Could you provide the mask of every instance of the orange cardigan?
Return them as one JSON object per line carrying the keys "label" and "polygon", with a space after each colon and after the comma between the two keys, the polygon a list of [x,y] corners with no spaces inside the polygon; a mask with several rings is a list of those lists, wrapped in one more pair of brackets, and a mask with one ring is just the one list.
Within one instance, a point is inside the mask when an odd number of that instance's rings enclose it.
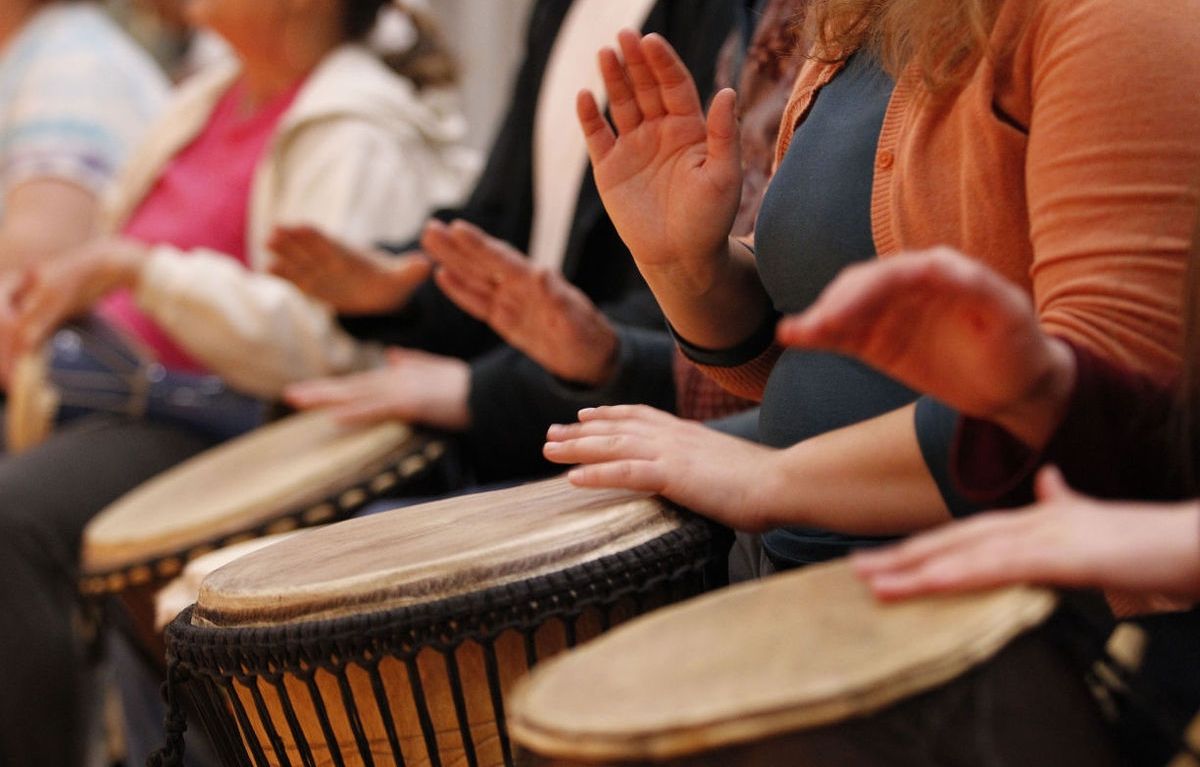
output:
{"label": "orange cardigan", "polygon": [[[1200,187],[1200,0],[1006,0],[993,30],[991,50],[958,92],[937,99],[929,94],[911,68],[899,77],[885,117],[876,155],[872,208],[873,235],[879,257],[949,244],[1030,290],[1045,328],[1132,369],[1166,376],[1178,370],[1182,282]],[[833,78],[842,66],[809,60],[800,71],[783,120],[776,156],[777,164],[820,88]],[[732,368],[704,367],[705,371],[733,392],[758,399],[779,351],[776,347],[747,364]]]}

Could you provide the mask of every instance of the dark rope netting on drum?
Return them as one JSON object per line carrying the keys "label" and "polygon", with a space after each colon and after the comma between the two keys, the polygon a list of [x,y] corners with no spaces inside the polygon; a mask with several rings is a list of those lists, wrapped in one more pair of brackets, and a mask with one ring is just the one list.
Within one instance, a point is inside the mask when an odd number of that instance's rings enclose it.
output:
{"label": "dark rope netting on drum", "polygon": [[[656,606],[690,597],[703,590],[705,569],[714,555],[712,530],[694,517],[681,528],[629,550],[538,577],[427,603],[345,617],[277,626],[222,629],[192,626],[192,607],[177,617],[167,629],[168,660],[173,671],[168,686],[186,691],[168,694],[174,708],[186,704],[209,732],[224,763],[232,765],[300,765],[315,767],[319,762],[310,740],[317,730],[326,747],[316,749],[337,765],[377,764],[362,708],[370,708],[383,728],[390,764],[405,765],[412,748],[396,729],[399,714],[410,714],[416,722],[425,763],[441,767],[448,734],[436,727],[418,657],[430,649],[438,652],[449,689],[462,760],[473,767],[480,764],[458,653],[469,642],[479,649],[497,745],[504,765],[516,764],[506,731],[498,641],[517,631],[527,667],[542,659],[538,646],[538,630],[559,623],[565,648],[576,645],[580,620],[594,621],[597,631]],[[406,702],[386,685],[379,666],[389,659],[403,665],[407,679]],[[170,737],[158,765],[181,764],[182,739]],[[334,718],[350,727],[339,740]],[[301,713],[316,723],[304,728]],[[301,694],[305,707],[297,707],[293,699]],[[357,696],[351,686],[357,677],[360,683]]]}

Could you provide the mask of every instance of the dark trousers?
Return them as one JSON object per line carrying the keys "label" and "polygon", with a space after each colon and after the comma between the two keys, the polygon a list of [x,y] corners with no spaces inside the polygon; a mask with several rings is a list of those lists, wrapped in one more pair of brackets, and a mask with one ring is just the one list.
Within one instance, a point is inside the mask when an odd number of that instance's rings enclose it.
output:
{"label": "dark trousers", "polygon": [[6,619],[0,634],[0,765],[71,767],[80,763],[84,749],[84,725],[80,700],[83,690],[83,654],[76,619],[80,612],[77,582],[81,532],[88,521],[108,504],[147,479],[212,445],[211,439],[180,428],[113,416],[95,416],[79,420],[25,454],[0,456],[0,608]]}

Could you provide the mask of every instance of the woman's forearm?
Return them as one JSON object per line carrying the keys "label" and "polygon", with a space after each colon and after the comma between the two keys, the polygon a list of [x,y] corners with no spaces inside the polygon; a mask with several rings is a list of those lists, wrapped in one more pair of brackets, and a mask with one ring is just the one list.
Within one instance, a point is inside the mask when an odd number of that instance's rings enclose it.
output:
{"label": "woman's forearm", "polygon": [[779,453],[765,474],[758,498],[769,527],[805,526],[852,534],[873,535],[907,534],[942,524],[951,516],[922,455],[914,425],[914,406],[910,405],[878,417],[811,438]]}
{"label": "woman's forearm", "polygon": [[642,273],[668,320],[679,335],[690,343],[706,349],[719,350],[733,347],[744,341],[763,325],[772,311],[770,300],[759,279],[751,250],[743,242],[730,238],[724,249],[711,257],[711,268],[698,273],[694,266],[640,266]]}
{"label": "woman's forearm", "polygon": [[68,182],[51,179],[36,179],[20,184],[5,195],[3,220],[0,224],[0,270],[25,268],[40,263],[47,256],[54,255],[84,243],[95,232],[99,205],[95,195],[81,187]]}

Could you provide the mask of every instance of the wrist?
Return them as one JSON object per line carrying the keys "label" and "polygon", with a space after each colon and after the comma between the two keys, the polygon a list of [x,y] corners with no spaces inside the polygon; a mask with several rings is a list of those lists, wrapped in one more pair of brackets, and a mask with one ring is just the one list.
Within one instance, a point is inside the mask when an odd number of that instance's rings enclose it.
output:
{"label": "wrist", "polygon": [[136,290],[140,281],[144,264],[149,254],[149,249],[144,245],[135,241],[126,239],[114,239],[107,242],[100,251],[102,255],[100,267],[100,282],[105,288],[104,292],[125,288],[132,290]]}
{"label": "wrist", "polygon": [[591,388],[596,388],[606,385],[616,374],[619,364],[621,345],[619,337],[606,318],[600,314],[596,337],[590,345],[588,358],[583,365],[563,376],[567,380]]}
{"label": "wrist", "polygon": [[1043,371],[1024,395],[1016,401],[989,417],[1023,442],[1037,450],[1043,450],[1065,418],[1074,392],[1076,380],[1076,363],[1074,354],[1069,344],[1055,337],[1048,337],[1046,361]]}
{"label": "wrist", "polygon": [[794,449],[782,450],[760,446],[760,452],[754,464],[757,470],[753,472],[745,503],[746,528],[748,532],[763,532],[796,523],[787,512],[787,505],[796,487],[800,487],[796,477],[791,476],[793,467],[789,466],[789,456]]}

